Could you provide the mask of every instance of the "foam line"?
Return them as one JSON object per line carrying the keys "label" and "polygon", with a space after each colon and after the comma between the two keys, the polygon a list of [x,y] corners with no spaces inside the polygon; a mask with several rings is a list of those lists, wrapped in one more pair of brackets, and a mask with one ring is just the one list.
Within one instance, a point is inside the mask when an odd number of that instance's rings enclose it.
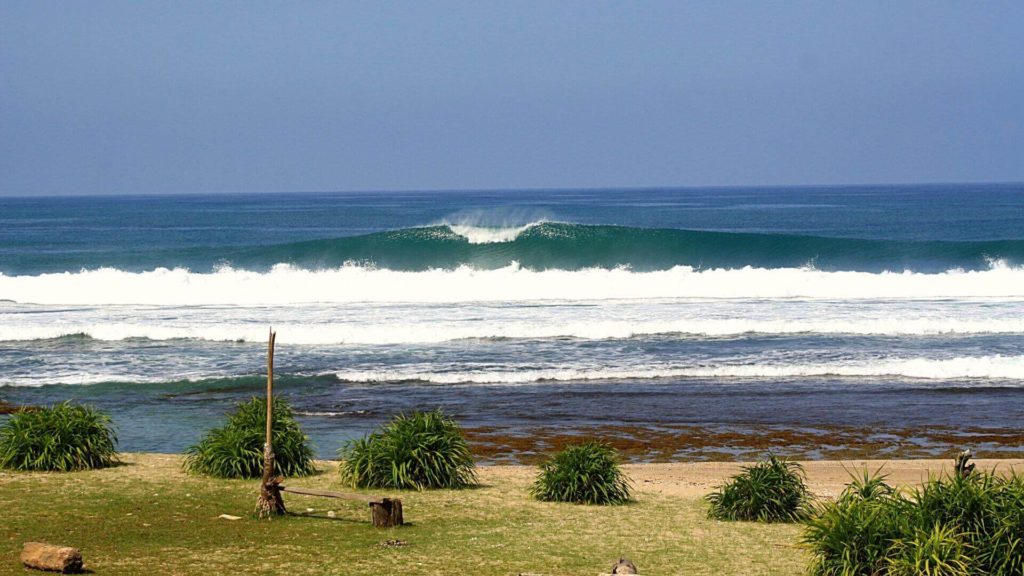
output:
{"label": "foam line", "polygon": [[806,268],[754,268],[698,270],[685,265],[654,272],[635,272],[628,269],[532,270],[513,265],[494,270],[481,270],[464,266],[453,270],[397,271],[354,265],[325,270],[305,270],[282,264],[265,273],[225,267],[211,273],[196,273],[182,268],[132,272],[108,268],[84,271],[22,276],[0,275],[0,299],[23,303],[80,305],[138,304],[159,305],[228,305],[378,302],[408,302],[429,303],[485,301],[489,302],[560,301],[619,299],[695,298],[924,299],[951,298],[1024,298],[1024,269],[995,262],[989,270],[973,271],[952,270],[940,273],[890,272],[829,272]]}

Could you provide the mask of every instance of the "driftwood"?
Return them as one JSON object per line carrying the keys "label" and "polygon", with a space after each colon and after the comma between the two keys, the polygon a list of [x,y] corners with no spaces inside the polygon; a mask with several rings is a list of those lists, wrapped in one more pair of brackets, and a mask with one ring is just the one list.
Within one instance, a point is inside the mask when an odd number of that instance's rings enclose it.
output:
{"label": "driftwood", "polygon": [[371,510],[371,522],[374,527],[392,527],[404,525],[402,503],[400,499],[383,498],[378,500],[362,495],[357,494],[336,492],[314,489],[278,485],[278,491],[302,495],[340,499],[368,503]]}
{"label": "driftwood", "polygon": [[374,500],[369,497],[357,494],[343,493],[314,489],[283,486],[279,486],[280,491],[297,494],[311,496],[325,497],[339,499],[367,502],[368,503]]}
{"label": "driftwood", "polygon": [[77,573],[81,571],[83,564],[81,551],[75,548],[36,542],[25,542],[20,558],[25,566],[34,569],[67,573]]}
{"label": "driftwood", "polygon": [[957,477],[964,478],[972,474],[975,469],[975,464],[969,462],[972,456],[972,452],[968,449],[961,452],[955,459],[955,473]]}

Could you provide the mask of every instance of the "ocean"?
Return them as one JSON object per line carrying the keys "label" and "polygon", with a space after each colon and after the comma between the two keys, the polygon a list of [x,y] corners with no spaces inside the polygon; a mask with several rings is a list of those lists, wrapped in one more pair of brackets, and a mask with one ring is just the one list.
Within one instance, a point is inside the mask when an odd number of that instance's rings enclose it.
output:
{"label": "ocean", "polygon": [[968,446],[983,456],[1021,456],[1024,446],[1024,184],[894,186],[330,193],[0,198],[0,403],[37,406],[69,399],[93,404],[113,415],[122,450],[180,452],[218,422],[236,401],[261,394],[267,331],[277,330],[276,380],[323,457],[401,411],[441,407],[462,422],[480,458],[493,461],[530,461],[554,446],[583,437],[605,437],[632,460],[748,459],[769,451],[806,458],[943,456]]}

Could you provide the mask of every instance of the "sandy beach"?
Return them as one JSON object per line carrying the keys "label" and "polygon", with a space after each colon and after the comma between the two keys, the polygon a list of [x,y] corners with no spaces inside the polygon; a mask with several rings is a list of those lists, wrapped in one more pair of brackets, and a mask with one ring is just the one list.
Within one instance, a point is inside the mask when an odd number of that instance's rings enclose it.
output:
{"label": "sandy beach", "polygon": [[[836,496],[850,480],[852,474],[859,474],[865,470],[872,472],[879,470],[887,476],[887,481],[894,486],[913,487],[928,479],[929,475],[937,475],[951,472],[952,460],[850,460],[846,461],[802,461],[807,477],[807,485],[816,496],[828,498]],[[678,462],[670,463],[630,464],[622,467],[634,481],[637,491],[644,494],[687,498],[701,498],[731,476],[739,472],[746,463],[730,462]],[[528,482],[536,473],[536,468],[528,466],[483,466],[479,468],[481,479],[486,483],[503,484],[509,482]],[[980,469],[1024,472],[1024,459],[982,459],[973,461]]]}

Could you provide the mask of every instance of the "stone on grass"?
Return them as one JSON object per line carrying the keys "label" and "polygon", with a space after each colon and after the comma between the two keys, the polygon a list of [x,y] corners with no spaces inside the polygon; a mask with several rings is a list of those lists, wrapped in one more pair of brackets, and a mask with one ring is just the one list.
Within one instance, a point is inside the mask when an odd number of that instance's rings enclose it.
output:
{"label": "stone on grass", "polygon": [[27,567],[35,569],[65,573],[77,573],[81,571],[83,564],[81,551],[75,548],[37,542],[25,542],[21,555],[21,562]]}
{"label": "stone on grass", "polygon": [[636,566],[627,558],[620,558],[616,564],[612,568],[610,573],[616,575],[622,574],[633,575],[638,574]]}

